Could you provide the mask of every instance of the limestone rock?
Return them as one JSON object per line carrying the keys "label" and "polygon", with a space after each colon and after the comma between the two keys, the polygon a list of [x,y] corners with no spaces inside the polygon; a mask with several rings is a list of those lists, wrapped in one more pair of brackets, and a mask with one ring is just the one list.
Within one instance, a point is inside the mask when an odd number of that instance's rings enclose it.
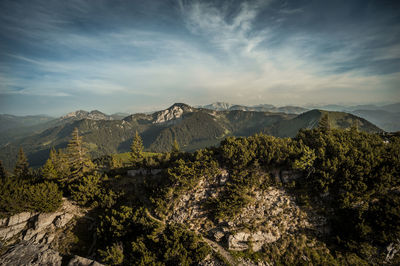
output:
{"label": "limestone rock", "polygon": [[217,242],[221,242],[219,241],[225,236],[224,232],[220,231],[216,231],[214,234],[214,238]]}
{"label": "limestone rock", "polygon": [[53,213],[42,213],[38,215],[34,226],[35,230],[39,230],[44,228],[52,224],[54,220],[57,216],[61,215],[61,213],[57,212]]}
{"label": "limestone rock", "polygon": [[24,212],[17,214],[8,218],[8,221],[7,226],[12,226],[18,224],[23,223],[29,220],[32,216],[32,214],[28,212]]}
{"label": "limestone rock", "polygon": [[239,251],[245,250],[249,248],[249,246],[247,242],[251,235],[250,233],[240,232],[229,236],[228,241],[228,247],[230,250],[234,250]]}
{"label": "limestone rock", "polygon": [[63,227],[72,219],[74,215],[70,213],[65,213],[57,217],[56,218],[54,221],[54,225],[58,228],[62,228]]}
{"label": "limestone rock", "polygon": [[61,265],[62,259],[59,253],[51,249],[50,249],[48,245],[40,245],[30,244],[26,242],[22,242],[9,249],[0,259],[0,265],[10,266],[21,265],[30,265],[34,266],[45,265],[52,265],[56,266]]}
{"label": "limestone rock", "polygon": [[78,256],[75,255],[70,261],[69,260],[68,266],[101,266],[104,264],[101,264],[93,260],[92,260]]}
{"label": "limestone rock", "polygon": [[10,226],[0,229],[0,240],[8,240],[23,231],[27,224],[27,222],[22,222],[24,223],[21,223]]}
{"label": "limestone rock", "polygon": [[9,218],[2,218],[4,219],[0,219],[0,227],[5,226],[7,225],[8,221]]}

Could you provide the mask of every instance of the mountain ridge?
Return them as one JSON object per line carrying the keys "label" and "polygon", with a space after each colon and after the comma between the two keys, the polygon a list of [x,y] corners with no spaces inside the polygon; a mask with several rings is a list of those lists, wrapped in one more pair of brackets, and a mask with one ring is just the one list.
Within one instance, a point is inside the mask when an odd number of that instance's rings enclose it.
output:
{"label": "mountain ridge", "polygon": [[136,131],[141,135],[146,150],[157,152],[169,151],[175,138],[183,150],[190,151],[204,147],[217,145],[228,136],[248,136],[261,132],[279,137],[294,137],[301,128],[315,128],[324,112],[332,117],[332,126],[342,128],[351,127],[353,123],[360,124],[360,130],[371,132],[383,132],[379,128],[363,119],[347,113],[312,110],[299,115],[271,112],[265,112],[234,110],[226,111],[215,111],[207,109],[195,108],[185,104],[177,103],[164,110],[158,111],[151,114],[135,114],[128,116],[121,120],[110,120],[78,119],[74,117],[68,117],[66,121],[58,120],[50,127],[38,133],[3,144],[0,148],[0,158],[8,168],[12,169],[19,146],[23,147],[32,165],[37,167],[43,164],[51,148],[65,148],[75,127],[78,128],[93,157],[114,153],[127,152]]}

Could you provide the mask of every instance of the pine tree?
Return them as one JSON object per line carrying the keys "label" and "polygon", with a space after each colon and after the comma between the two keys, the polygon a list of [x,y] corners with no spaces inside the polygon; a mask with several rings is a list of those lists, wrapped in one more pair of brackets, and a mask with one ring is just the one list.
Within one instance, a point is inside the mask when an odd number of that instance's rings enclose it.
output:
{"label": "pine tree", "polygon": [[180,147],[176,139],[175,138],[172,146],[172,150],[171,153],[174,154],[178,154],[180,151]]}
{"label": "pine tree", "polygon": [[144,156],[143,155],[143,149],[144,149],[142,140],[140,136],[136,130],[135,138],[134,136],[133,141],[131,145],[131,151],[130,156],[131,154],[131,160],[134,166],[138,166],[142,161]]}
{"label": "pine tree", "polygon": [[85,173],[88,173],[92,171],[94,167],[86,148],[84,147],[82,138],[79,134],[78,128],[75,128],[72,134],[72,138],[69,143],[67,147],[67,151],[68,157],[69,168],[71,172],[71,177],[69,181],[73,181],[83,177]]}
{"label": "pine tree", "polygon": [[43,178],[50,180],[55,180],[59,178],[58,176],[58,172],[55,166],[55,162],[57,159],[57,153],[54,148],[52,148],[48,159],[42,168],[42,174]]}
{"label": "pine tree", "polygon": [[331,129],[330,122],[329,118],[327,114],[324,114],[320,120],[319,123],[319,128],[320,128],[325,131],[329,131]]}
{"label": "pine tree", "polygon": [[30,177],[30,173],[29,164],[26,156],[22,148],[21,146],[18,155],[16,164],[14,170],[14,174],[17,178],[24,179],[29,179]]}
{"label": "pine tree", "polygon": [[359,120],[353,120],[352,124],[350,128],[351,132],[352,131],[358,132],[359,130]]}
{"label": "pine tree", "polygon": [[1,159],[0,161],[0,180],[5,179],[7,175],[6,176],[6,172],[4,168]]}
{"label": "pine tree", "polygon": [[67,180],[70,176],[71,174],[71,170],[69,164],[69,158],[67,153],[66,153],[61,149],[59,149],[53,161],[53,164],[56,170],[57,170],[59,181],[63,182]]}

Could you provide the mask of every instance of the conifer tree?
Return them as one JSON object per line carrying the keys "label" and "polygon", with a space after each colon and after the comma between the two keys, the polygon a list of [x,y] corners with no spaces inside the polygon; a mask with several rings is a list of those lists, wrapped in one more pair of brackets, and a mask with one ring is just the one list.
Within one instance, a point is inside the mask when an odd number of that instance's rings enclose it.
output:
{"label": "conifer tree", "polygon": [[52,148],[48,159],[42,168],[42,172],[43,178],[51,180],[55,180],[58,179],[58,172],[55,165],[55,161],[57,160],[57,153],[54,148]]}
{"label": "conifer tree", "polygon": [[69,164],[69,159],[68,154],[61,149],[59,149],[53,160],[53,164],[59,176],[59,180],[62,182],[66,180],[70,177],[71,173],[71,170]]}
{"label": "conifer tree", "polygon": [[323,129],[321,130],[329,131],[331,129],[330,122],[329,118],[327,114],[324,114],[320,120],[319,123],[319,128]]}
{"label": "conifer tree", "polygon": [[143,149],[144,149],[142,140],[140,136],[136,130],[135,138],[134,136],[133,141],[131,145],[131,151],[130,156],[131,154],[131,160],[134,165],[134,166],[138,166],[143,159]]}
{"label": "conifer tree", "polygon": [[0,180],[5,179],[6,177],[6,172],[4,168],[1,159],[0,162]]}
{"label": "conifer tree", "polygon": [[180,152],[180,148],[179,144],[175,138],[172,146],[172,154],[178,154]]}
{"label": "conifer tree", "polygon": [[350,130],[357,132],[359,131],[359,120],[354,120],[352,123]]}
{"label": "conifer tree", "polygon": [[18,154],[17,159],[17,161],[14,170],[14,175],[18,178],[23,179],[27,179],[30,177],[30,173],[29,164],[26,156],[21,146]]}
{"label": "conifer tree", "polygon": [[67,146],[67,150],[69,166],[71,173],[71,177],[69,181],[73,181],[78,179],[84,176],[84,174],[92,171],[94,167],[86,148],[84,147],[82,138],[79,134],[78,128],[75,128],[72,134],[72,138]]}

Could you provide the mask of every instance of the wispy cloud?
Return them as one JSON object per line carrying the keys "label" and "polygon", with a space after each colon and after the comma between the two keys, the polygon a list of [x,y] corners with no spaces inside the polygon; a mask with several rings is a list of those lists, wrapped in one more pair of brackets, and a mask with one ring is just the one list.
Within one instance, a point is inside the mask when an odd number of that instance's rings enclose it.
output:
{"label": "wispy cloud", "polygon": [[[279,1],[241,1],[237,3],[222,1],[177,1],[166,9],[167,2],[152,2],[151,6],[132,3],[110,8],[110,1],[102,0],[96,6],[90,1],[57,2],[37,1],[28,8],[21,9],[27,2],[9,2],[10,12],[0,12],[0,35],[5,41],[0,44],[0,75],[0,94],[53,96],[64,97],[80,96],[78,100],[117,98],[151,99],[153,106],[167,105],[177,100],[198,104],[219,100],[250,104],[262,103],[285,104],[304,104],[309,102],[350,101],[370,102],[400,100],[399,95],[394,93],[400,81],[400,47],[397,36],[382,38],[399,29],[399,24],[362,26],[369,34],[357,33],[357,27],[349,29],[325,31],[311,26],[307,18],[314,16],[310,7],[293,4],[279,5]],[[150,104],[138,100],[136,107],[138,111]],[[116,110],[122,107],[117,103],[110,103]],[[335,29],[334,21],[329,24],[330,28]],[[325,22],[314,20],[315,24]]]}

